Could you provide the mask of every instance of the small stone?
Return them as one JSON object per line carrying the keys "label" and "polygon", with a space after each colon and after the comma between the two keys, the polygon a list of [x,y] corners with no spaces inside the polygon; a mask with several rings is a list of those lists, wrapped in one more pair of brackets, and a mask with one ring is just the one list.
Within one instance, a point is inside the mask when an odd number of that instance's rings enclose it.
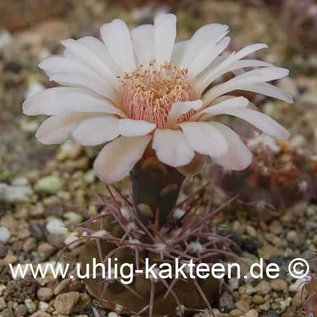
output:
{"label": "small stone", "polygon": [[277,235],[281,234],[283,232],[283,228],[280,222],[278,221],[273,221],[270,226],[269,228],[271,232]]}
{"label": "small stone", "polygon": [[235,306],[234,301],[234,299],[232,295],[228,292],[224,292],[221,296],[219,300],[219,306],[221,311],[224,312],[229,312],[233,310]]}
{"label": "small stone", "polygon": [[4,292],[4,296],[7,301],[13,301],[18,303],[22,303],[28,300],[34,299],[35,297],[38,285],[36,281],[37,280],[35,280],[31,278],[23,278],[25,279],[14,280],[10,281],[7,286],[7,287]]}
{"label": "small stone", "polygon": [[264,296],[259,295],[255,295],[252,299],[255,304],[260,305],[264,303],[265,301],[266,300],[262,297]]}
{"label": "small stone", "polygon": [[1,313],[1,317],[15,317],[13,312],[11,308],[8,308],[4,309]]}
{"label": "small stone", "polygon": [[16,203],[23,203],[30,202],[30,199],[33,193],[32,189],[28,186],[11,186],[7,184],[3,183],[0,183],[0,201],[2,201],[15,204]]}
{"label": "small stone", "polygon": [[258,294],[265,295],[271,291],[271,287],[269,283],[267,281],[263,280],[261,281],[257,284],[255,288],[256,288],[256,291]]}
{"label": "small stone", "polygon": [[0,311],[4,310],[7,306],[4,298],[2,297],[0,297]]}
{"label": "small stone", "polygon": [[43,311],[39,311],[35,312],[35,313],[30,316],[32,317],[51,317],[51,315]]}
{"label": "small stone", "polygon": [[251,226],[246,226],[246,231],[248,235],[252,237],[256,237],[257,236],[257,232],[255,228]]}
{"label": "small stone", "polygon": [[33,237],[28,238],[24,243],[23,246],[23,250],[26,252],[30,252],[34,250],[36,248],[37,244],[36,239]]}
{"label": "small stone", "polygon": [[2,296],[4,292],[7,287],[3,284],[1,284],[0,287],[0,296]]}
{"label": "small stone", "polygon": [[74,213],[76,212],[69,211],[64,214],[64,218],[66,219],[68,224],[71,225],[75,225],[80,224],[83,220],[83,216],[78,213]]}
{"label": "small stone", "polygon": [[109,312],[108,315],[108,317],[119,317],[119,315],[117,313],[113,312]]}
{"label": "small stone", "polygon": [[267,316],[270,317],[279,317],[279,315],[276,311],[272,310],[271,310],[267,312]]}
{"label": "small stone", "polygon": [[19,304],[19,306],[18,304],[14,310],[15,312],[16,317],[17,316],[25,316],[27,315],[29,311],[28,312],[28,308],[27,306],[23,304]]}
{"label": "small stone", "polygon": [[259,306],[259,308],[260,310],[267,311],[270,309],[270,304],[269,303],[265,303]]}
{"label": "small stone", "polygon": [[46,227],[47,231],[51,234],[60,235],[66,235],[68,232],[67,228],[66,228],[64,223],[61,220],[57,219],[52,219],[47,223]]}
{"label": "small stone", "polygon": [[7,243],[9,240],[11,236],[10,232],[6,227],[2,226],[0,228],[0,242],[5,243]]}
{"label": "small stone", "polygon": [[62,182],[60,178],[56,176],[47,176],[42,178],[35,184],[34,188],[36,192],[47,194],[55,194],[61,190],[62,188]]}
{"label": "small stone", "polygon": [[52,254],[55,250],[55,247],[50,244],[46,242],[41,242],[38,247],[38,252],[44,255],[44,256],[48,256]]}
{"label": "small stone", "polygon": [[287,283],[284,280],[278,279],[271,281],[270,286],[271,284],[271,286],[274,291],[286,291],[288,287]]}
{"label": "small stone", "polygon": [[45,288],[39,288],[37,292],[37,298],[41,301],[47,302],[51,300],[53,296],[53,290],[49,288],[43,287]]}
{"label": "small stone", "polygon": [[235,309],[231,311],[230,314],[231,317],[239,317],[243,316],[243,314],[240,310],[236,309]]}
{"label": "small stone", "polygon": [[8,251],[8,246],[4,245],[5,244],[0,243],[0,258],[3,258],[7,255]]}
{"label": "small stone", "polygon": [[293,231],[289,231],[286,236],[287,241],[293,243],[295,240],[296,242],[297,236],[297,232],[292,230]]}
{"label": "small stone", "polygon": [[89,171],[88,171],[85,173],[83,178],[86,183],[88,184],[92,184],[96,179],[96,175],[94,171],[95,170],[91,170]]}
{"label": "small stone", "polygon": [[26,308],[27,306],[28,311],[31,315],[33,313],[37,310],[37,306],[35,302],[30,299],[26,299],[25,302]]}
{"label": "small stone", "polygon": [[56,286],[54,290],[54,294],[57,295],[68,292],[70,289],[71,280],[69,279],[65,279],[63,280]]}
{"label": "small stone", "polygon": [[235,303],[236,308],[243,312],[247,312],[250,308],[250,300],[248,299],[241,299]]}
{"label": "small stone", "polygon": [[73,249],[73,248],[77,247],[80,242],[81,241],[75,242],[79,239],[78,234],[79,233],[73,232],[71,233],[67,236],[67,237],[64,242],[66,246],[68,246],[69,249]]}
{"label": "small stone", "polygon": [[253,309],[249,311],[245,314],[245,317],[258,317],[258,312],[255,310]]}
{"label": "small stone", "polygon": [[60,161],[62,161],[66,159],[73,159],[71,160],[78,158],[82,151],[82,147],[80,145],[73,141],[69,140],[70,141],[67,141],[61,145],[59,153],[57,155],[57,159]]}
{"label": "small stone", "polygon": [[59,295],[55,298],[54,305],[55,308],[59,313],[67,315],[72,313],[76,305],[80,298],[80,294],[77,292],[73,292],[70,292]]}
{"label": "small stone", "polygon": [[40,311],[46,312],[48,310],[49,306],[50,305],[45,302],[41,301],[39,303],[39,310],[42,310]]}

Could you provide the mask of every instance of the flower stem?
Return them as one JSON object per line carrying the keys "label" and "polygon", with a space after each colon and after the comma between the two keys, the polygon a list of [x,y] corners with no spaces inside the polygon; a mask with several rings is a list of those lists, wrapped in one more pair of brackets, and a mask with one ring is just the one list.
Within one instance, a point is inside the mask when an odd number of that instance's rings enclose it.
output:
{"label": "flower stem", "polygon": [[141,161],[136,165],[131,173],[133,195],[133,199],[138,215],[143,223],[148,226],[149,222],[157,224],[161,228],[166,222],[168,217],[175,206],[181,186],[185,178],[177,169],[168,166],[158,161],[155,156],[150,156]]}

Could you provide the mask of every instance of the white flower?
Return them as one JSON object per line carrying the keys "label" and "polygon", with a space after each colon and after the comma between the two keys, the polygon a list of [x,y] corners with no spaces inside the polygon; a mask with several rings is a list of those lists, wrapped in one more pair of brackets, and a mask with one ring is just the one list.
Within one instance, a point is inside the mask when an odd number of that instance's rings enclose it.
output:
{"label": "white flower", "polygon": [[[27,99],[22,107],[26,115],[45,115],[51,116],[43,122],[36,134],[37,140],[46,144],[61,143],[71,136],[83,146],[93,146],[106,143],[93,165],[100,179],[107,183],[118,181],[127,175],[143,155],[146,147],[152,147],[160,161],[168,165],[178,168],[186,166],[199,155],[206,156],[227,169],[240,170],[245,168],[250,164],[252,157],[251,153],[235,132],[223,124],[215,121],[219,115],[231,115],[247,121],[266,134],[278,138],[288,138],[288,132],[272,119],[250,107],[250,103],[246,98],[229,96],[233,91],[240,90],[259,93],[288,102],[293,101],[290,96],[268,82],[288,76],[288,70],[257,60],[244,58],[248,55],[266,47],[264,44],[254,44],[225,56],[223,53],[229,44],[228,26],[219,24],[209,24],[202,27],[189,40],[175,43],[176,31],[176,17],[171,14],[160,14],[155,18],[154,25],[138,26],[130,31],[122,20],[116,19],[101,27],[101,41],[93,37],[85,37],[77,40],[69,39],[61,42],[65,47],[63,55],[50,57],[41,62],[39,66],[45,71],[51,80],[63,86],[48,89]],[[229,73],[236,75],[226,82],[222,76]]]}

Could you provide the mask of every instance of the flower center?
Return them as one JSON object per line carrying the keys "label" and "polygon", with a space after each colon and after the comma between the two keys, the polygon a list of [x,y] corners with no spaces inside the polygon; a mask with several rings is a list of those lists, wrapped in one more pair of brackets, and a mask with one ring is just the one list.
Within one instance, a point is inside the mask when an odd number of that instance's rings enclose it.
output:
{"label": "flower center", "polygon": [[[144,68],[142,65],[136,70],[130,73],[125,73],[121,79],[122,90],[121,97],[122,108],[130,118],[137,120],[144,120],[148,122],[155,123],[158,128],[166,128],[167,118],[173,104],[178,101],[188,101],[194,99],[193,90],[187,74],[187,69],[181,69],[174,65],[166,63],[158,67],[155,62],[151,62],[148,68]],[[180,122],[185,121],[193,114],[188,113],[180,118]]]}

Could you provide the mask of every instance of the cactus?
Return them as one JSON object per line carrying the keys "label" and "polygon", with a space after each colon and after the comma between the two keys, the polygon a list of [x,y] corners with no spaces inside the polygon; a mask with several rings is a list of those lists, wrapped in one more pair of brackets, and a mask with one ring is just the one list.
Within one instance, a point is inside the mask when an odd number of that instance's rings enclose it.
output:
{"label": "cactus", "polygon": [[[175,205],[179,189],[170,192],[164,186],[172,187],[169,182],[171,174],[177,171],[170,171],[167,175],[162,172],[152,173],[158,178],[162,176],[162,183],[158,182],[157,188],[152,186],[146,187],[143,181],[148,182],[141,169],[133,172],[133,197],[137,197],[136,206],[118,191],[108,187],[108,191],[112,197],[111,201],[104,200],[100,206],[101,210],[97,216],[81,225],[79,231],[85,243],[80,253],[81,267],[84,275],[88,262],[92,268],[94,258],[100,263],[106,263],[109,258],[116,259],[119,267],[125,263],[133,263],[136,268],[143,269],[146,257],[153,264],[174,262],[177,257],[181,264],[187,262],[192,259],[195,264],[203,262],[209,265],[232,256],[231,249],[232,241],[228,238],[217,234],[212,221],[214,216],[207,207],[202,206],[204,188],[195,193],[183,202]],[[99,273],[98,278],[90,278],[85,281],[88,291],[107,309],[114,310],[119,313],[135,316],[186,316],[190,313],[211,307],[211,303],[219,297],[221,286],[220,280],[210,277],[206,279],[174,277],[170,279],[159,279],[145,278],[144,273],[134,274],[133,282],[128,285],[123,284],[119,278],[111,275],[104,280]],[[159,212],[161,207],[165,216],[153,217],[137,207],[141,202],[144,209],[155,208]],[[170,199],[169,204],[160,204],[163,188],[164,201]],[[179,177],[178,187],[184,177]],[[159,167],[153,164],[150,169]],[[136,192],[141,188],[143,193]]]}
{"label": "cactus", "polygon": [[[215,184],[220,189],[228,196],[238,195],[237,204],[244,209],[263,211],[264,209],[278,212],[299,202],[304,201],[308,202],[317,197],[317,162],[316,158],[298,149],[293,149],[287,141],[275,141],[266,137],[261,137],[249,141],[249,145],[252,149],[254,156],[253,162],[249,168],[239,173],[233,172],[227,172],[216,166],[211,167],[211,173]],[[234,208],[237,209],[235,204]]]}

